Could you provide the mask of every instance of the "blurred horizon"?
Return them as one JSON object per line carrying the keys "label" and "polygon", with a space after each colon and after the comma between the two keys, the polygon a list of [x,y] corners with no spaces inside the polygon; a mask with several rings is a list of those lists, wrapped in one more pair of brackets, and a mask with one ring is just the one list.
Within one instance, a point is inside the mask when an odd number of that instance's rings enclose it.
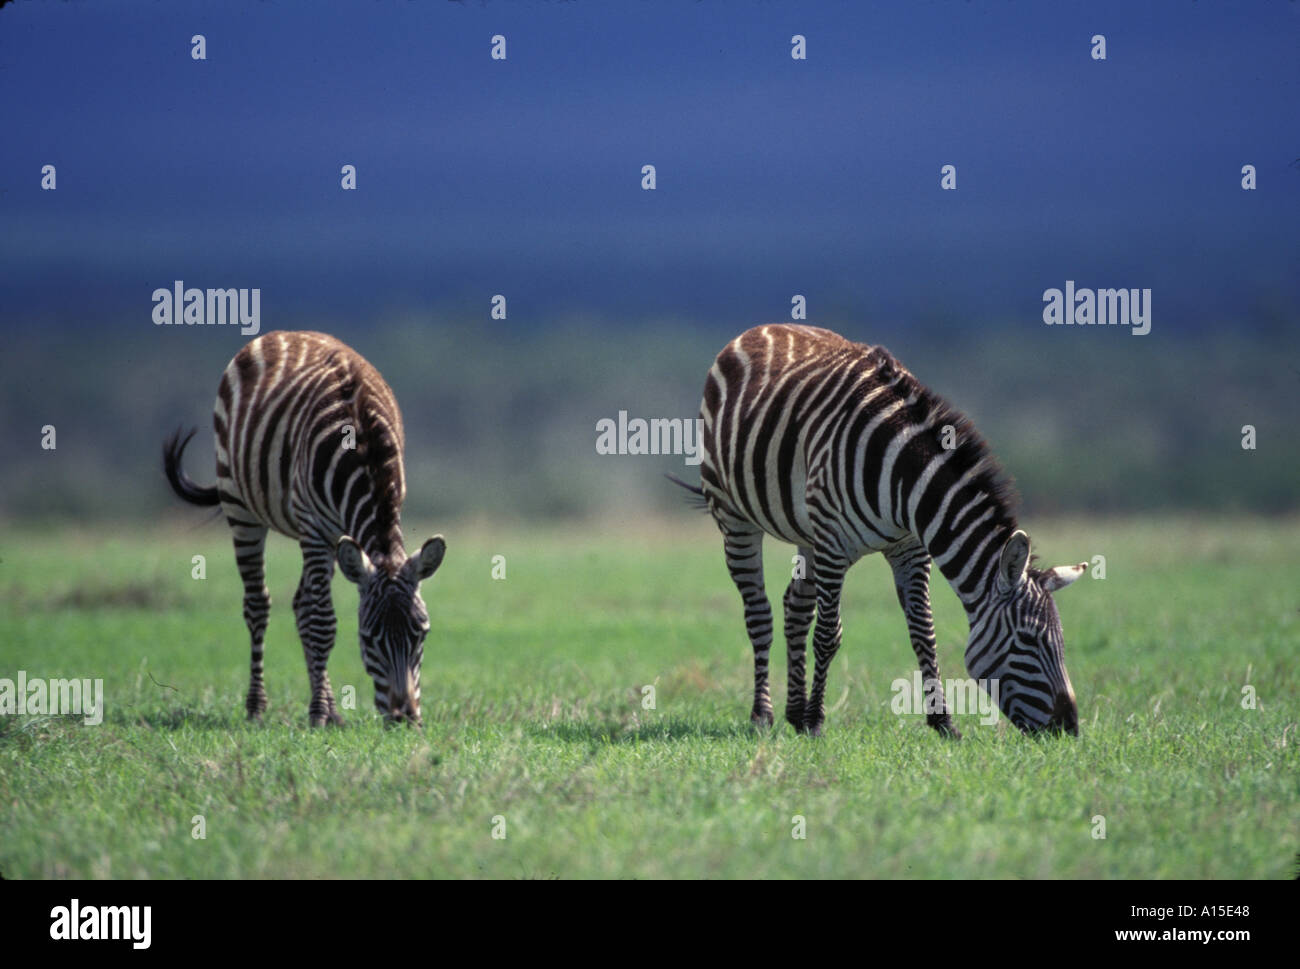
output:
{"label": "blurred horizon", "polygon": [[[1017,485],[1026,515],[1155,511],[1295,512],[1300,468],[1294,418],[1299,412],[1300,332],[1249,337],[1227,332],[1187,336],[1172,344],[1104,328],[1037,327],[1025,334],[1000,329],[956,334],[942,343],[902,327],[876,327],[814,319],[856,340],[886,345],[920,379],[971,417]],[[323,319],[301,320],[296,328],[326,330],[345,340],[379,368],[397,396],[406,427],[407,517],[575,520],[654,513],[692,513],[664,471],[695,481],[699,472],[681,456],[597,454],[597,422],[625,410],[630,417],[695,418],[705,376],[718,349],[744,327],[702,327],[666,320],[609,338],[610,328],[597,319],[574,320],[539,332],[512,332],[491,321],[466,323],[399,315],[366,330]],[[61,342],[35,332],[11,338],[0,388],[0,410],[28,430],[0,468],[0,521],[116,516],[130,521],[175,511],[197,522],[202,514],[172,496],[160,471],[161,440],[178,426],[199,428],[185,456],[185,468],[201,484],[214,480],[211,412],[220,373],[243,341],[234,327],[184,328],[168,342],[151,331]],[[48,423],[57,429],[57,450],[41,450],[38,430]],[[1256,449],[1241,447],[1244,424],[1255,427]],[[48,386],[60,386],[57,398],[41,394]]]}

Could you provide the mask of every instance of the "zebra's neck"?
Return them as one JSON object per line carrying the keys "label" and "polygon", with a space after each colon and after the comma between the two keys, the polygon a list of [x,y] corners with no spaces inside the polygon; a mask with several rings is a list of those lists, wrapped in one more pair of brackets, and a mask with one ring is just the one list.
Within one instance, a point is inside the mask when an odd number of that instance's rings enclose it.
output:
{"label": "zebra's neck", "polygon": [[350,535],[373,560],[380,558],[400,562],[405,560],[403,536],[400,521],[402,496],[400,457],[378,458],[373,443],[367,442],[355,450],[347,452],[338,461],[334,474],[340,479],[349,483],[334,498],[333,516],[346,534]]}
{"label": "zebra's neck", "polygon": [[[390,515],[381,516],[369,513],[374,509],[359,508],[355,520],[348,525],[347,531],[374,562],[384,561],[399,565],[406,560],[405,546],[398,513],[395,509]],[[381,526],[381,519],[389,523]]]}
{"label": "zebra's neck", "polygon": [[927,488],[916,488],[922,494],[912,509],[911,531],[931,556],[934,564],[948,581],[972,618],[986,599],[1001,549],[1017,527],[1015,518],[1004,496],[991,488],[980,474],[971,471],[961,475],[937,473]]}

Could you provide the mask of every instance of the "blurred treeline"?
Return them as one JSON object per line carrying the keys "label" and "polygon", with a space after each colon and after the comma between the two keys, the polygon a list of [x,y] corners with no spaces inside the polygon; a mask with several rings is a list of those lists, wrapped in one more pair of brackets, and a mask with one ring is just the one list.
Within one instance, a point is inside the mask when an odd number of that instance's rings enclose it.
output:
{"label": "blurred treeline", "polygon": [[[977,326],[939,319],[905,325],[810,319],[859,340],[887,345],[916,375],[969,414],[1017,481],[1025,513],[1125,513],[1160,509],[1272,513],[1296,510],[1300,446],[1296,431],[1300,339],[1291,328],[1237,330],[1229,321],[1219,329],[1186,334],[1157,314],[1150,335],[1136,338],[1125,329],[1046,327],[1040,322]],[[577,318],[540,325],[487,319],[472,322],[397,314],[373,324],[315,319],[281,321],[280,328],[325,329],[351,344],[383,371],[403,407],[407,433],[408,499],[404,519],[575,520],[687,512],[662,471],[698,478],[680,457],[597,456],[595,422],[624,410],[632,417],[695,417],[705,373],[723,343],[754,321],[615,321]],[[57,521],[140,520],[201,514],[171,497],[160,472],[160,442],[177,425],[198,425],[200,433],[186,455],[188,472],[202,484],[214,480],[210,412],[220,372],[244,340],[235,327],[153,327],[146,319],[70,327],[46,320],[9,331],[0,364],[0,411],[8,443],[0,460],[0,521],[28,524]],[[45,424],[56,427],[56,450],[40,447]],[[1256,449],[1242,448],[1243,425],[1255,426]]]}

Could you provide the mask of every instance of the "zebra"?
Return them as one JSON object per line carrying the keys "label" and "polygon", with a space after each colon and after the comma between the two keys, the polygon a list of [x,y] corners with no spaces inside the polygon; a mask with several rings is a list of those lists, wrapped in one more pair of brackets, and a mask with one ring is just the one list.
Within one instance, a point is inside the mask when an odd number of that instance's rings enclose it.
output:
{"label": "zebra", "polygon": [[330,335],[308,331],[272,331],[249,342],[232,358],[220,381],[213,416],[216,444],[216,486],[199,487],[182,471],[182,455],[195,430],[182,437],[179,428],[163,445],[164,470],[173,492],[192,505],[220,506],[232,532],[237,565],[243,582],[243,614],[251,639],[251,676],[245,707],[249,720],[260,720],[269,705],[263,677],[264,637],[271,603],[264,576],[264,545],[270,529],[299,541],[304,567],[293,605],[311,683],[310,725],[342,724],[326,669],[337,626],[330,592],[335,565],[359,589],[359,634],[363,663],[375,686],[375,705],[388,721],[420,724],[420,672],[429,616],[418,586],[438,569],[447,548],[441,535],[432,536],[411,559],[404,549],[399,513],[406,493],[403,464],[404,430],[396,398],[378,371],[358,353]]}
{"label": "zebra", "polygon": [[[798,554],[783,601],[788,668],[786,719],[798,732],[820,735],[825,719],[824,700],[828,671],[841,642],[840,594],[848,567],[868,553],[882,552],[890,566],[924,683],[928,724],[944,736],[959,738],[940,681],[928,584],[932,562],[948,580],[966,609],[970,630],[964,657],[968,671],[996,699],[1005,717],[1027,734],[1045,729],[1078,735],[1077,700],[1064,664],[1062,627],[1051,593],[1079,579],[1088,563],[1042,570],[1031,559],[1029,538],[1015,522],[1015,488],[969,420],[922,384],[883,347],[854,343],[829,330],[805,325],[781,324],[753,327],[729,343],[717,356],[705,382],[700,413],[705,433],[700,487],[673,479],[693,492],[722,532],[727,569],[743,600],[745,621],[755,660],[753,724],[766,728],[774,723],[767,668],[774,623],[764,587],[762,543],[765,534],[797,546]],[[815,615],[812,691],[806,693],[806,641]]]}

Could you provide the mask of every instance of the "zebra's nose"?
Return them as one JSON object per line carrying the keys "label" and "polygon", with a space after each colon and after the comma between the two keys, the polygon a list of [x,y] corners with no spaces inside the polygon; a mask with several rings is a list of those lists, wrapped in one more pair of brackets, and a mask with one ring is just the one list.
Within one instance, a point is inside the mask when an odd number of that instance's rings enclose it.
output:
{"label": "zebra's nose", "polygon": [[1057,731],[1063,731],[1074,736],[1078,736],[1078,719],[1076,702],[1070,692],[1061,692],[1056,698],[1048,728]]}
{"label": "zebra's nose", "polygon": [[391,722],[411,722],[418,726],[421,722],[419,700],[418,676],[411,672],[392,677],[387,699],[386,718]]}
{"label": "zebra's nose", "polygon": [[400,722],[408,722],[418,726],[422,724],[418,706],[411,697],[393,697],[390,701],[388,717],[391,721]]}

